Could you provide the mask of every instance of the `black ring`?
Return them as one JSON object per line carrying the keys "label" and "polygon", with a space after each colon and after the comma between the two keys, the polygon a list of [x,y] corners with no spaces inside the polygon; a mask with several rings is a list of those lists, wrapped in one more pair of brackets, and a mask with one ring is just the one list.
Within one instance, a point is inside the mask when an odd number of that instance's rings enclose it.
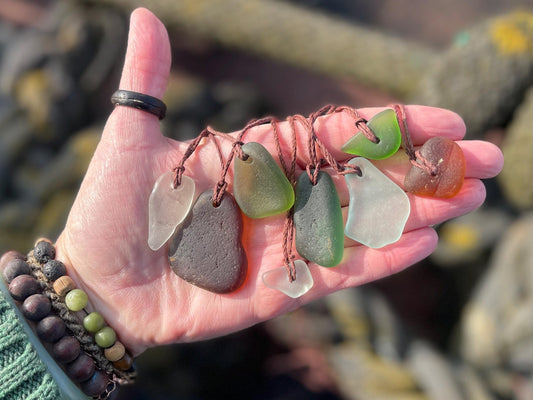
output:
{"label": "black ring", "polygon": [[136,108],[150,113],[156,116],[161,120],[165,117],[167,108],[164,102],[152,96],[132,91],[124,90],[118,90],[111,96],[111,102],[115,105],[121,105]]}

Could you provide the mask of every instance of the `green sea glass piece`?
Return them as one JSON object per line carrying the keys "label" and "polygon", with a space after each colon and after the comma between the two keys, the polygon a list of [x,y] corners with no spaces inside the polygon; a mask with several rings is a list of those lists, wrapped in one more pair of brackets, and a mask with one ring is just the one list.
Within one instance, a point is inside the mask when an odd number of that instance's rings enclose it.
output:
{"label": "green sea glass piece", "polygon": [[404,191],[387,177],[369,161],[364,158],[358,157],[349,161],[349,164],[360,168],[363,176],[359,176],[355,173],[344,175],[350,196],[348,217],[345,230],[347,236],[371,248],[380,248],[395,242],[400,238],[410,213],[410,202]]}
{"label": "green sea glass piece", "polygon": [[319,170],[316,185],[312,184],[307,172],[301,173],[296,186],[296,195],[294,211],[295,241],[297,252],[304,258],[321,266],[332,267],[340,263],[343,256],[344,246],[344,226],[340,201],[332,179],[328,173]]}
{"label": "green sea glass piece", "polygon": [[391,109],[387,109],[375,115],[367,122],[367,126],[369,127],[379,140],[379,143],[372,143],[362,132],[358,132],[341,147],[341,150],[346,153],[360,156],[371,159],[385,159],[397,152],[401,144],[401,133],[395,112]]}
{"label": "green sea glass piece", "polygon": [[237,202],[243,213],[252,218],[263,218],[281,213],[290,209],[294,203],[295,196],[292,186],[281,169],[276,163],[270,154],[261,144],[254,142],[250,142],[242,145],[242,150],[247,156],[247,160],[242,160],[236,157],[234,168],[234,195]]}
{"label": "green sea glass piece", "polygon": [[296,276],[295,280],[291,282],[288,277],[286,266],[279,267],[269,271],[265,272],[262,276],[263,283],[268,287],[279,291],[292,298],[297,298],[308,292],[312,287],[314,283],[312,276],[306,263],[302,260],[295,260],[294,264]]}

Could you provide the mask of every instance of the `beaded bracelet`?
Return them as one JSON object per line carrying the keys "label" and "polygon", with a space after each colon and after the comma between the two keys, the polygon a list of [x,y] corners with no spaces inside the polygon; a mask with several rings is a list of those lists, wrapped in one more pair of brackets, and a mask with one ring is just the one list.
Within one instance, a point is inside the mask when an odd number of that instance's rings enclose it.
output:
{"label": "beaded bracelet", "polygon": [[[96,399],[105,399],[114,391],[119,384],[128,384],[134,381],[136,373],[133,367],[133,359],[121,342],[117,340],[115,331],[106,324],[100,313],[87,311],[88,297],[84,291],[75,287],[75,283],[66,273],[66,266],[55,258],[55,248],[48,239],[39,239],[27,257],[15,251],[8,252],[2,257],[3,275],[12,298],[20,303],[20,309],[25,318],[34,323],[35,331],[52,356],[63,368],[68,376],[75,382],[85,394]],[[79,311],[84,313],[83,321],[78,317]]]}

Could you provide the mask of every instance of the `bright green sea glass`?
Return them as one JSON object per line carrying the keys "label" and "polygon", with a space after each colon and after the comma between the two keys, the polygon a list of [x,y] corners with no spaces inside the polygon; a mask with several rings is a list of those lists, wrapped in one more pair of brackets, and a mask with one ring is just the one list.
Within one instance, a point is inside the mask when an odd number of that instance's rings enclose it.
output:
{"label": "bright green sea glass", "polygon": [[242,150],[249,157],[245,160],[236,157],[234,168],[234,196],[243,213],[252,218],[263,218],[281,213],[290,209],[294,203],[295,196],[292,186],[280,168],[276,163],[270,154],[261,144],[254,142],[250,142],[242,145]]}
{"label": "bright green sea glass", "polygon": [[358,132],[341,147],[341,150],[346,153],[361,156],[370,159],[385,159],[397,152],[401,144],[401,133],[395,112],[391,109],[387,109],[375,115],[367,124],[367,125],[378,138],[380,143],[372,143],[363,133]]}
{"label": "bright green sea glass", "polygon": [[295,241],[297,251],[302,257],[321,266],[328,267],[336,266],[342,260],[344,248],[344,230],[342,212],[339,198],[332,179],[325,171],[319,171],[316,186],[310,180],[306,171],[301,174],[296,185],[296,197],[294,211]]}

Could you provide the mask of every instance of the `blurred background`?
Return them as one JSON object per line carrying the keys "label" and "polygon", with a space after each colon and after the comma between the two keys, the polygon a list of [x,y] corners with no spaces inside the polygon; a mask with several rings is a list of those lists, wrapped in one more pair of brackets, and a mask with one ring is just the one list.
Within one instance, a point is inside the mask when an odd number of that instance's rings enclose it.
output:
{"label": "blurred background", "polygon": [[98,0],[87,2],[60,0],[0,0],[0,253],[12,249],[26,252],[38,236],[58,237],[111,107],[109,96],[116,90],[125,51],[129,12],[137,5],[144,5],[162,19],[170,33],[174,64],[165,100],[169,108],[162,127],[167,136],[182,139],[193,138],[208,124],[221,131],[239,130],[250,119],[271,114],[281,118],[294,113],[307,114],[328,103],[358,107],[384,105],[394,101],[442,106],[460,113],[467,123],[467,138],[488,140],[503,148],[507,164],[499,178],[486,181],[487,201],[478,211],[438,226],[441,241],[435,254],[398,275],[358,288],[342,291],[292,313],[221,339],[151,349],[138,358],[139,382],[119,390],[115,399],[175,399],[466,400],[533,399],[533,0],[434,0],[329,0],[154,0],[150,1]]}

